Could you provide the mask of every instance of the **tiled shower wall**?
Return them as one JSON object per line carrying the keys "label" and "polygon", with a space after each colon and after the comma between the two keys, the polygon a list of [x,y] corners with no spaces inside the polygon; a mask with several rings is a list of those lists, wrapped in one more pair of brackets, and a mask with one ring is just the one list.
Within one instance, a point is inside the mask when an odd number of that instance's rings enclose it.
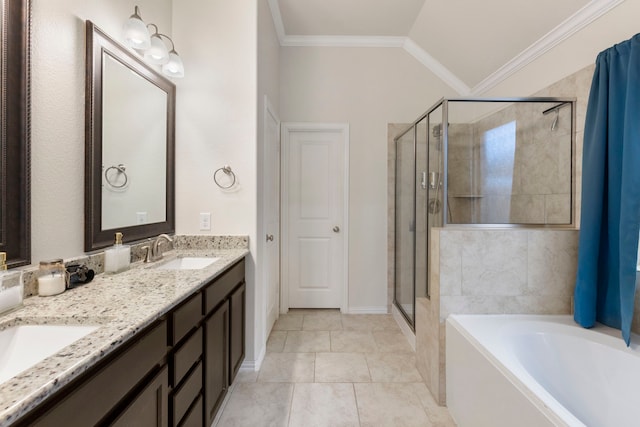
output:
{"label": "tiled shower wall", "polygon": [[577,261],[578,231],[573,229],[556,230],[538,229],[464,229],[449,227],[433,229],[431,237],[431,264],[430,281],[431,299],[421,298],[417,299],[416,330],[417,366],[436,400],[441,404],[445,404],[445,335],[444,322],[449,314],[566,314],[571,312],[571,304]]}
{"label": "tiled shower wall", "polygon": [[[557,103],[514,103],[471,124],[451,123],[449,127],[449,203],[452,223],[487,223],[570,224],[571,218],[571,109],[568,105],[558,109],[558,118],[552,131],[551,126],[555,118],[555,113],[543,115],[543,111],[558,104]],[[449,109],[452,123],[455,119],[458,103],[451,103]]]}

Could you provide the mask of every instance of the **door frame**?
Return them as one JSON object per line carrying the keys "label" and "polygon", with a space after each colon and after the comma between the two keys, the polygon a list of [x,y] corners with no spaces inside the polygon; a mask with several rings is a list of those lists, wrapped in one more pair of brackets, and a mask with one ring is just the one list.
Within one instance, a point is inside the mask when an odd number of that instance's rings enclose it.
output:
{"label": "door frame", "polygon": [[[269,117],[273,119],[276,123],[278,133],[277,138],[278,149],[280,153],[279,161],[281,162],[282,154],[281,121],[275,109],[265,93],[264,98],[263,133],[263,150],[265,163],[267,157],[268,129],[266,125]],[[269,270],[266,265],[263,265],[262,272],[262,280],[264,293],[263,304],[263,316],[264,334],[266,340],[271,330],[268,324],[269,295],[270,291],[269,274]],[[280,169],[279,178],[279,195],[278,206],[280,211],[279,216],[280,235],[276,236],[279,242],[278,273],[279,278],[278,305],[276,316],[280,314],[281,289],[282,273],[281,267],[282,251],[282,245],[281,234],[282,223],[281,219],[282,199],[281,191],[282,175]],[[266,234],[268,226],[268,219],[266,213],[267,200],[263,198],[261,209],[263,213],[262,220],[262,230],[263,232],[259,238],[265,237],[261,242],[263,256],[269,250],[266,238]],[[266,187],[269,183],[265,181],[262,185],[261,191],[266,195]]]}
{"label": "door frame", "polygon": [[288,155],[290,144],[290,135],[296,132],[338,132],[342,134],[344,171],[343,184],[343,216],[342,220],[343,242],[343,273],[340,309],[342,313],[348,313],[349,269],[348,258],[349,236],[349,123],[318,123],[296,122],[282,122],[281,127],[281,203],[280,211],[281,215],[281,275],[280,310],[281,314],[287,313],[289,309],[289,296],[288,269],[289,249],[288,245],[289,239],[289,215],[288,210],[289,188],[289,163]]}

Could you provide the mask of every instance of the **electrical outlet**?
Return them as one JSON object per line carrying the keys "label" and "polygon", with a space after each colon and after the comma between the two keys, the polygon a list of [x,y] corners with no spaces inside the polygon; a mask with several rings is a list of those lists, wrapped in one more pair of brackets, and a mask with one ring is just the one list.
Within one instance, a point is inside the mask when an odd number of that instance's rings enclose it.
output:
{"label": "electrical outlet", "polygon": [[211,213],[207,212],[205,213],[200,213],[200,227],[199,227],[201,231],[210,230],[211,230]]}

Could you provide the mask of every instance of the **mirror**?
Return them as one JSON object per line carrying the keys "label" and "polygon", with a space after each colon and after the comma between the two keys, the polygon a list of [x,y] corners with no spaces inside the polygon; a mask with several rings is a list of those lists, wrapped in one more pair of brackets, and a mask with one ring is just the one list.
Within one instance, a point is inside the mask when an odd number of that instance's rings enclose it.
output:
{"label": "mirror", "polygon": [[91,22],[87,20],[87,90],[86,127],[85,250],[89,251],[112,245],[115,231],[123,232],[125,241],[139,240],[162,233],[173,233],[175,228],[174,209],[174,159],[175,85],[151,68],[133,53],[113,40]]}
{"label": "mirror", "polygon": [[0,251],[7,251],[7,263],[9,268],[30,264],[30,201],[29,152],[30,148],[29,119],[29,63],[30,15],[29,0],[2,0],[0,4],[1,10],[0,81]]}

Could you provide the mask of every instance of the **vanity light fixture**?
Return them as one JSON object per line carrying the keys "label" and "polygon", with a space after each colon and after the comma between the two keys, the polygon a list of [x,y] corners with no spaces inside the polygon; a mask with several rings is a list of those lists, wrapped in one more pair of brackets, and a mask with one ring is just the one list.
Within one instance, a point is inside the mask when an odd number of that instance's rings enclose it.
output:
{"label": "vanity light fixture", "polygon": [[168,62],[163,65],[162,68],[163,73],[171,77],[180,78],[184,77],[184,66],[182,61],[180,57],[176,51],[175,52],[175,47],[171,38],[167,37],[167,38],[171,43],[171,50],[169,53],[169,58]]}
{"label": "vanity light fixture", "polygon": [[124,37],[128,45],[134,49],[143,50],[147,49],[151,46],[150,35],[146,26],[140,15],[138,6],[135,6],[134,12],[126,22],[123,27]]}
{"label": "vanity light fixture", "polygon": [[150,38],[150,46],[145,52],[145,58],[150,62],[156,65],[161,65],[166,64],[169,60],[169,52],[166,45],[161,38],[163,35],[158,32],[158,27],[154,24],[148,24],[147,27],[154,27],[154,32]]}
{"label": "vanity light fixture", "polygon": [[[139,51],[142,51],[145,58],[149,63],[156,65],[160,65],[163,73],[169,77],[178,78],[184,77],[184,66],[182,61],[177,53],[172,39],[168,36],[159,32],[158,28],[154,23],[146,24],[141,19],[138,6],[135,6],[135,12],[124,25],[124,35],[127,45]],[[165,39],[171,43],[171,50],[169,50],[166,44]],[[146,36],[146,44],[141,41]],[[153,34],[148,30],[152,27]]]}

